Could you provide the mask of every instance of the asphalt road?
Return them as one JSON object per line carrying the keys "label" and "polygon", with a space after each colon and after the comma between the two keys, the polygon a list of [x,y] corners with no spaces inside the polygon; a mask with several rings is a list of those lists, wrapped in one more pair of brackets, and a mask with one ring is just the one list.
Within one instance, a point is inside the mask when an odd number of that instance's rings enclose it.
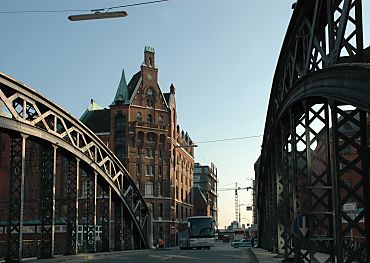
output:
{"label": "asphalt road", "polygon": [[109,262],[116,263],[114,262],[145,263],[165,262],[188,263],[201,263],[205,262],[214,263],[239,263],[243,262],[254,263],[258,263],[258,262],[252,252],[247,248],[232,248],[229,243],[216,242],[216,246],[208,250],[180,250],[176,248],[161,250],[146,250],[108,255],[94,257],[89,259],[77,260],[73,260],[73,262],[85,262],[104,263]]}

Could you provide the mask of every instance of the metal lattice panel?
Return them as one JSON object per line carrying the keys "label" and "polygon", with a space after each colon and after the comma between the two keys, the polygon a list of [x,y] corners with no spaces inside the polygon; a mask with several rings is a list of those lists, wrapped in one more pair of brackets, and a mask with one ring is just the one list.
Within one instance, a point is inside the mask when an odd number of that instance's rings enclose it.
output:
{"label": "metal lattice panel", "polygon": [[7,249],[5,259],[9,261],[12,260],[20,260],[22,255],[22,234],[21,229],[23,225],[23,213],[22,209],[24,200],[23,201],[24,191],[24,167],[25,141],[25,137],[12,137],[11,140],[11,156],[10,163],[11,161],[10,182],[9,211],[7,226]]}
{"label": "metal lattice panel", "polygon": [[368,262],[369,243],[365,241],[370,230],[366,228],[366,223],[368,219],[369,207],[367,202],[369,194],[367,190],[368,172],[366,164],[369,160],[368,152],[366,127],[368,122],[366,113],[357,109],[346,109],[334,104],[332,111],[335,148],[336,165],[337,195],[338,195],[337,210],[338,215],[337,224],[342,226],[338,234],[340,237],[336,246],[342,250],[338,254],[338,258],[344,262]]}
{"label": "metal lattice panel", "polygon": [[109,243],[110,237],[110,230],[111,210],[111,191],[108,185],[102,183],[101,188],[102,192],[101,209],[100,208],[102,223],[102,250],[105,251],[110,251]]}
{"label": "metal lattice panel", "polygon": [[118,251],[123,250],[123,234],[124,236],[123,229],[123,208],[120,202],[115,201],[114,203],[115,207],[114,210],[114,227],[115,231],[114,236],[114,250]]}
{"label": "metal lattice panel", "polygon": [[79,160],[70,156],[67,160],[67,171],[66,182],[65,187],[66,185],[67,201],[67,223],[66,221],[67,227],[67,238],[66,255],[72,255],[77,253],[77,237],[78,215],[78,192],[79,180],[78,182],[79,174]]}
{"label": "metal lattice panel", "polygon": [[86,220],[84,228],[85,232],[86,250],[88,252],[96,252],[96,196],[96,186],[97,184],[96,179],[96,174],[90,174],[88,173],[86,177],[87,192],[86,199]]}
{"label": "metal lattice panel", "polygon": [[50,145],[45,145],[43,150],[42,161],[42,170],[40,186],[41,186],[40,205],[41,231],[40,258],[49,258],[53,256],[54,252],[54,216],[55,206],[54,208],[55,200],[55,180],[54,176],[55,170],[55,149]]}

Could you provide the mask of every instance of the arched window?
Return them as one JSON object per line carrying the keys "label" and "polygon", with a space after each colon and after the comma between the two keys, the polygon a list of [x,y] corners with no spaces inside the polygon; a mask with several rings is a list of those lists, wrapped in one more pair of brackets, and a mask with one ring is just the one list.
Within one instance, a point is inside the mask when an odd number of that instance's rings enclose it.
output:
{"label": "arched window", "polygon": [[147,106],[151,108],[154,108],[154,104],[155,94],[152,88],[148,88],[146,92],[146,98],[147,96],[146,102],[147,100]]}
{"label": "arched window", "polygon": [[153,123],[153,118],[151,114],[148,114],[147,119],[148,124],[149,123]]}
{"label": "arched window", "polygon": [[153,182],[151,181],[146,181],[145,186],[145,195],[153,195]]}
{"label": "arched window", "polygon": [[141,112],[137,112],[136,115],[136,120],[138,121],[142,121],[142,116]]}
{"label": "arched window", "polygon": [[154,96],[154,92],[152,88],[148,88],[147,91],[147,93],[146,93],[148,97],[150,97]]}

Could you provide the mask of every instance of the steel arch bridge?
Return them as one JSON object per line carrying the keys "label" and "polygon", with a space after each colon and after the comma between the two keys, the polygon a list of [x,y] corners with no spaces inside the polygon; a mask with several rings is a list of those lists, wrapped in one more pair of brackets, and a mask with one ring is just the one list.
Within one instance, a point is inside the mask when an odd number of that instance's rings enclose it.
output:
{"label": "steel arch bridge", "polygon": [[35,256],[42,258],[51,257],[55,254],[75,254],[81,251],[86,252],[147,248],[151,234],[151,217],[147,206],[141,194],[125,168],[117,158],[100,139],[83,124],[53,102],[20,82],[0,72],[0,167],[1,185],[0,204],[1,208],[0,223],[0,257],[8,261],[20,261],[22,257]]}
{"label": "steel arch bridge", "polygon": [[276,69],[270,95],[258,172],[256,173],[257,213],[259,232],[259,243],[263,248],[284,255],[285,260],[294,260],[294,262],[369,262],[370,240],[370,185],[369,166],[370,124],[369,120],[370,102],[370,47],[364,48],[362,21],[362,0],[301,0],[292,5],[293,13],[283,44]]}

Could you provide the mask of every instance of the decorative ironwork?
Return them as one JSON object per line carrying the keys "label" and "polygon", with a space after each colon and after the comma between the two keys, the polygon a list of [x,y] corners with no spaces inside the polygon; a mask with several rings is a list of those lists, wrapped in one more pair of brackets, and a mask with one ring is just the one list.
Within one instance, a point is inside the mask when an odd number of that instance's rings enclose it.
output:
{"label": "decorative ironwork", "polygon": [[55,151],[57,150],[50,145],[44,145],[42,157],[42,164],[41,162],[42,172],[40,186],[41,191],[40,194],[40,208],[41,230],[40,258],[49,258],[53,256],[54,252],[54,228],[55,194]]}
{"label": "decorative ironwork", "polygon": [[114,204],[115,205],[114,210],[115,225],[114,230],[115,228],[114,241],[114,250],[118,251],[123,250],[123,234],[124,236],[123,229],[123,207],[121,203],[117,201],[115,201]]}
{"label": "decorative ironwork", "polygon": [[124,218],[123,221],[123,229],[124,233],[123,237],[124,243],[124,249],[126,250],[130,250],[134,249],[134,237],[132,221],[131,222],[130,218]]}
{"label": "decorative ironwork", "polygon": [[78,203],[79,171],[79,159],[74,158],[70,156],[67,160],[67,174],[66,179],[65,190],[67,194],[67,216],[66,220],[67,228],[67,235],[66,248],[65,255],[72,255],[77,253],[77,242],[78,234],[77,236],[78,218]]}
{"label": "decorative ironwork", "polygon": [[102,250],[105,251],[110,251],[110,246],[109,242],[111,234],[110,233],[110,229],[111,209],[111,190],[107,184],[101,184],[102,196],[100,209],[102,222],[102,238],[101,236],[102,244]]}
{"label": "decorative ironwork", "polygon": [[366,113],[358,109],[351,109],[341,108],[338,104],[334,104],[332,108],[333,128],[333,133],[335,149],[334,156],[335,156],[336,182],[337,208],[338,216],[336,222],[338,226],[337,233],[339,237],[337,240],[337,247],[342,249],[337,255],[339,262],[367,262],[369,249],[368,238],[369,229],[366,225],[366,217],[370,209],[367,203],[369,199],[368,186],[368,172],[367,163],[369,163],[367,134],[368,120]]}
{"label": "decorative ironwork", "polygon": [[7,262],[16,261],[20,261],[22,256],[22,238],[23,216],[24,194],[24,179],[25,173],[24,169],[25,163],[24,157],[25,159],[26,136],[20,137],[11,137],[10,154],[10,187],[8,217],[6,233],[7,231],[7,249],[5,259]]}
{"label": "decorative ironwork", "polygon": [[97,181],[96,183],[97,178],[95,172],[94,174],[90,174],[88,173],[86,177],[87,188],[86,203],[86,209],[87,207],[86,216],[86,223],[84,227],[86,244],[86,251],[89,252],[96,252],[96,196],[96,189]]}

